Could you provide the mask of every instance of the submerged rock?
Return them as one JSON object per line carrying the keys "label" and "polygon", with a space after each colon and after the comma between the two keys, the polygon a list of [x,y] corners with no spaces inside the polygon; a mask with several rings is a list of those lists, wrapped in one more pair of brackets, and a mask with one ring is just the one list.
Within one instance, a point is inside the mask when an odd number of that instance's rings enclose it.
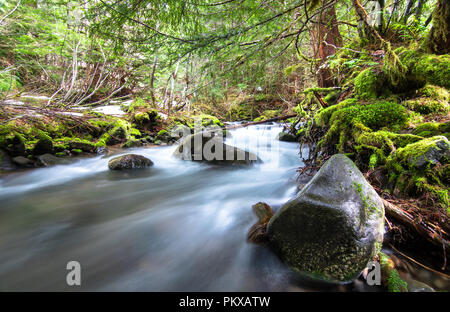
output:
{"label": "submerged rock", "polygon": [[126,154],[128,155],[124,155],[116,157],[112,159],[108,162],[108,166],[110,170],[136,169],[152,167],[153,163],[150,159],[140,155],[130,154]]}
{"label": "submerged rock", "polygon": [[57,157],[51,154],[44,154],[39,156],[38,155],[37,164],[40,166],[44,166],[46,167],[61,164],[66,164],[70,162],[68,159],[60,157]]}
{"label": "submerged rock", "polygon": [[213,132],[200,132],[192,135],[188,135],[176,149],[172,155],[182,160],[203,161],[215,164],[249,165],[256,162],[260,162],[260,159],[254,154],[236,147],[228,145],[223,142],[223,138],[217,135]]}
{"label": "submerged rock", "polygon": [[300,192],[297,197],[285,204],[274,216],[269,222],[267,230],[270,244],[283,261],[296,271],[303,272],[310,276],[331,281],[349,281],[357,277],[378,252],[383,239],[384,225],[384,208],[380,198],[351,160],[342,154],[337,154],[330,158],[313,178]]}

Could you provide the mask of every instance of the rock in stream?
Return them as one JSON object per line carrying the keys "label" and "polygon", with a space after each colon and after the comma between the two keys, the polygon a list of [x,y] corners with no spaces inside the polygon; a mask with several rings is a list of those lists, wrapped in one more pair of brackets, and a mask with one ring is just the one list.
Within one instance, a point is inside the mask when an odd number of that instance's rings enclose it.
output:
{"label": "rock in stream", "polygon": [[384,231],[384,209],[381,199],[352,161],[341,153],[330,158],[307,185],[301,190],[295,198],[287,203],[273,216],[268,225],[267,232],[270,244],[283,261],[296,271],[302,272],[311,277],[337,282],[350,281],[357,277],[361,272],[380,250]]}

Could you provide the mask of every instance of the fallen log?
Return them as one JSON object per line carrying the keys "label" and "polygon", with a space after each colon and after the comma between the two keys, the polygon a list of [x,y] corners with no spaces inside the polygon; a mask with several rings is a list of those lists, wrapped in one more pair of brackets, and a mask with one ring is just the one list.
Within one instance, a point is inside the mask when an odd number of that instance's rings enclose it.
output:
{"label": "fallen log", "polygon": [[245,127],[253,125],[263,124],[263,123],[279,121],[291,118],[297,116],[297,114],[289,114],[291,115],[287,115],[278,117],[271,118],[264,120],[254,122],[250,122],[237,125],[229,126],[230,127],[225,127],[226,130],[238,128]]}
{"label": "fallen log", "polygon": [[432,243],[438,246],[442,246],[446,249],[450,247],[450,241],[444,238],[444,234],[448,238],[448,233],[429,224],[420,219],[415,218],[413,215],[384,199],[382,199],[385,209],[386,214],[401,223],[413,230],[420,235],[426,238]]}

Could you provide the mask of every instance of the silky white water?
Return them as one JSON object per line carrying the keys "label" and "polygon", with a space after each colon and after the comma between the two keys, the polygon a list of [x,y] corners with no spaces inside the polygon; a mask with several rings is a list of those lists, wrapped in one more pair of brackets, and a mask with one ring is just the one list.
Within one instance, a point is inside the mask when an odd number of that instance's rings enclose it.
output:
{"label": "silky white water", "polygon": [[0,290],[71,290],[66,283],[66,264],[73,259],[81,264],[82,285],[76,289],[87,290],[190,290],[245,291],[294,289],[289,271],[266,247],[252,245],[246,242],[247,231],[256,220],[251,211],[252,204],[262,201],[277,208],[296,193],[296,170],[301,164],[297,144],[275,140],[282,127],[278,125],[265,125],[232,130],[227,143],[256,153],[264,162],[250,167],[221,167],[180,160],[170,157],[176,147],[139,148],[120,151],[146,156],[155,163],[151,169],[118,172],[108,171],[107,164],[111,156],[79,159],[74,163],[10,174],[0,179]]}

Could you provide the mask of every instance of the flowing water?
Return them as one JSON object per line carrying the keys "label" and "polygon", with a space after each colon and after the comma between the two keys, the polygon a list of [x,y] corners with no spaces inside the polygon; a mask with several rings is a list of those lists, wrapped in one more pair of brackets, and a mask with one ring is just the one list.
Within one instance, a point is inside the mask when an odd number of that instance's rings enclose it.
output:
{"label": "flowing water", "polygon": [[108,171],[107,162],[113,156],[77,159],[74,163],[10,174],[0,179],[0,290],[75,290],[66,283],[67,263],[74,260],[81,264],[81,285],[76,290],[125,291],[273,291],[309,290],[308,286],[299,280],[264,246],[251,245],[246,242],[247,231],[256,220],[250,207],[261,200],[276,209],[296,193],[296,169],[303,164],[298,156],[298,144],[277,141],[276,136],[282,130],[280,125],[265,125],[233,130],[226,143],[255,152],[264,162],[248,168],[236,167],[223,167],[178,160],[170,157],[176,146],[132,149],[125,151],[149,157],[155,164],[151,169],[130,171]]}

